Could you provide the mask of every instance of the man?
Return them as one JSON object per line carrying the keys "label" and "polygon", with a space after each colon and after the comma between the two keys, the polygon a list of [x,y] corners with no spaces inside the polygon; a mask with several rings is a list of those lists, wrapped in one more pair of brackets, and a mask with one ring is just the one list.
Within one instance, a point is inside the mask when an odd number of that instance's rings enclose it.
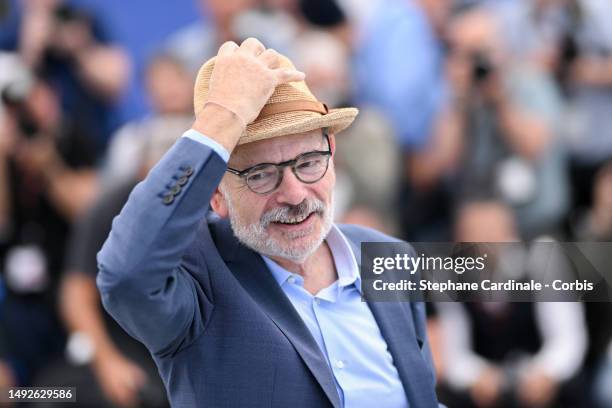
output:
{"label": "man", "polygon": [[120,106],[120,101],[128,86],[131,75],[131,65],[128,54],[120,47],[110,42],[110,27],[97,15],[86,11],[84,7],[61,0],[45,1],[11,2],[7,7],[15,6],[19,21],[14,29],[18,32],[14,43],[8,43],[6,49],[17,51],[31,70],[44,74],[57,95],[63,115],[72,118],[82,128],[87,129],[87,136],[95,148],[96,157],[102,156],[112,130],[119,124],[122,115],[131,114]]}
{"label": "man", "polygon": [[108,147],[104,165],[101,170],[101,184],[104,189],[126,184],[141,176],[142,165],[141,160],[143,147],[150,139],[151,132],[160,133],[169,126],[173,126],[186,120],[193,122],[192,106],[193,102],[193,74],[176,58],[168,54],[161,53],[155,55],[146,66],[145,73],[146,93],[148,97],[152,111],[150,115],[127,123],[115,132]]}
{"label": "man", "polygon": [[0,106],[0,278],[6,290],[0,302],[0,324],[7,355],[0,357],[0,366],[9,367],[16,385],[31,385],[47,364],[60,356],[63,350],[64,334],[55,309],[59,279],[71,222],[86,210],[97,193],[97,177],[95,171],[95,150],[88,135],[62,114],[58,97],[45,78],[30,72],[15,54],[0,53],[0,91],[2,95]]}
{"label": "man", "polygon": [[[389,241],[393,240],[375,231],[349,226],[332,225],[332,189],[335,179],[333,160],[336,134],[348,126],[358,113],[354,108],[328,110],[308,91],[303,73],[296,71],[291,62],[251,37],[239,46],[230,41],[222,45],[216,58],[207,62],[200,70],[195,86],[195,123],[132,193],[97,258],[100,270],[97,281],[105,307],[129,333],[147,346],[157,364],[174,407],[208,406],[213,407],[343,407],[375,406],[396,407],[437,407],[430,353],[426,337],[423,304],[361,302],[359,270],[360,241]],[[218,217],[205,218],[208,200]]]}
{"label": "man", "polygon": [[[534,293],[534,302],[449,302],[436,304],[442,335],[442,358],[447,369],[444,373],[445,383],[449,386],[447,400],[452,401],[455,408],[486,408],[590,406],[585,400],[586,391],[582,387],[579,377],[588,340],[582,302],[539,302],[538,295]],[[456,242],[521,242],[516,218],[511,207],[500,201],[473,200],[462,205],[458,211],[454,230]],[[544,242],[553,239],[542,236],[515,246],[510,250],[494,251],[493,258],[499,259],[489,268],[502,279],[512,279],[523,282],[531,280],[540,281],[550,270],[565,280],[571,280],[568,261],[558,252],[542,246]]]}
{"label": "man", "polygon": [[139,125],[135,144],[127,151],[133,164],[128,162],[128,167],[134,167],[137,171],[129,172],[113,181],[121,183],[108,186],[84,216],[75,223],[67,249],[60,295],[61,316],[70,334],[66,349],[70,364],[63,360],[46,371],[53,377],[47,384],[76,386],[90,405],[98,407],[120,407],[159,408],[168,406],[165,390],[154,363],[145,347],[131,337],[107,314],[102,312],[99,294],[96,288],[95,280],[98,272],[96,255],[111,230],[112,221],[126,202],[132,189],[150,170],[173,144],[183,131],[191,125],[193,118],[185,116],[159,115]]}

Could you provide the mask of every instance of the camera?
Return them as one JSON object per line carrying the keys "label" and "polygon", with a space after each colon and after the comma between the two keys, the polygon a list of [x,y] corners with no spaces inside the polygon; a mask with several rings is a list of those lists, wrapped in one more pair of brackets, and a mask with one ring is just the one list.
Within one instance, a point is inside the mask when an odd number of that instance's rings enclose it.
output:
{"label": "camera", "polygon": [[479,83],[487,80],[495,70],[495,67],[489,56],[483,52],[477,52],[471,55],[472,63],[472,76],[475,82]]}

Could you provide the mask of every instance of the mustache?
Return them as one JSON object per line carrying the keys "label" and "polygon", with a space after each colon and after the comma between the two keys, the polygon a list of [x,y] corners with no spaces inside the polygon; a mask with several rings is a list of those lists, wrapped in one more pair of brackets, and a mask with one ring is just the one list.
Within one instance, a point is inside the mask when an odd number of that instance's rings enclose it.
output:
{"label": "mustache", "polygon": [[272,209],[263,214],[261,218],[261,224],[264,228],[275,222],[293,222],[305,219],[307,217],[314,212],[322,216],[326,209],[325,203],[317,199],[307,199],[296,205],[289,205]]}

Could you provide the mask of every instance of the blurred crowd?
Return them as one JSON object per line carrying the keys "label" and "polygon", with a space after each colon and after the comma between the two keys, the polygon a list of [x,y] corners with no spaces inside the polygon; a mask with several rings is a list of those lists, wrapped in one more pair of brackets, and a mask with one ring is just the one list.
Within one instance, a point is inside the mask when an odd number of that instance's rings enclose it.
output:
{"label": "blurred crowd", "polygon": [[[331,107],[358,106],[361,112],[354,124],[337,139],[335,208],[337,221],[370,226],[411,241],[523,241],[526,254],[536,240],[577,241],[612,241],[612,1],[604,0],[209,0],[164,3],[162,40],[138,54],[133,46],[149,34],[140,32],[150,3],[142,0],[140,12],[122,16],[139,35],[130,37],[112,24],[103,8],[131,7],[113,2],[46,0],[0,0],[0,386],[58,385],[78,387],[80,407],[165,407],[165,392],[147,350],[128,336],[102,309],[95,283],[97,254],[130,191],[192,122],[192,86],[197,69],[226,41],[254,37],[291,58],[304,73],[314,95]],[[612,407],[612,308],[609,303],[541,303],[429,303],[430,334],[438,377],[440,400],[449,407]],[[126,114],[126,101],[144,101],[144,112]],[[197,9],[187,24],[181,16]],[[518,273],[528,276],[527,261]]]}

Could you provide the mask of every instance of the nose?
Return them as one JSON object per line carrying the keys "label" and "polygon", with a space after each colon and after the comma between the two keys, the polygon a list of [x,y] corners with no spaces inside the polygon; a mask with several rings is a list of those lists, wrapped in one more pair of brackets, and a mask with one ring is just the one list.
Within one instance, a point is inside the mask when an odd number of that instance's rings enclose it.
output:
{"label": "nose", "polygon": [[289,167],[283,168],[283,179],[276,192],[276,199],[279,204],[297,205],[304,201],[308,194],[307,185],[298,180],[294,173],[293,173]]}

